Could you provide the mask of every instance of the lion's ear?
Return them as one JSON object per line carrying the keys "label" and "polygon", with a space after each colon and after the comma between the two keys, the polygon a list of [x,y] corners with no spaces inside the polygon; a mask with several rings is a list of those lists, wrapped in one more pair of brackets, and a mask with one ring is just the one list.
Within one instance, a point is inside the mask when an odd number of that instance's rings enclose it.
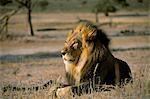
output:
{"label": "lion's ear", "polygon": [[70,32],[69,30],[68,37],[72,35],[73,34],[73,30],[71,30]]}
{"label": "lion's ear", "polygon": [[97,33],[97,30],[92,28],[93,29],[89,28],[86,28],[88,29],[84,30],[83,34],[82,32],[82,37],[85,42],[93,41],[96,37]]}
{"label": "lion's ear", "polygon": [[89,41],[93,41],[96,37],[97,33],[97,31],[96,27],[90,25],[88,26],[87,27],[84,32],[85,35],[86,33],[87,37],[86,39]]}
{"label": "lion's ear", "polygon": [[97,32],[95,29],[90,31],[89,30],[88,36],[88,40],[92,41],[96,38]]}
{"label": "lion's ear", "polygon": [[90,31],[92,30],[88,31],[87,31],[83,33],[82,34],[82,47],[84,48],[89,46],[87,45],[91,43],[95,40],[97,33],[97,31],[95,30]]}

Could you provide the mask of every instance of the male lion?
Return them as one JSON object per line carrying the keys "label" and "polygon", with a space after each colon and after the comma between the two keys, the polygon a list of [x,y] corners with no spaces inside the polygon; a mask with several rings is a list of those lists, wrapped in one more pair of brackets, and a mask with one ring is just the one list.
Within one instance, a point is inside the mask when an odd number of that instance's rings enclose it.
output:
{"label": "male lion", "polygon": [[70,91],[74,94],[78,94],[79,95],[84,92],[87,93],[92,90],[96,90],[96,85],[104,85],[102,84],[110,85],[121,84],[127,82],[128,82],[132,79],[131,75],[131,71],[127,63],[114,57],[111,53],[108,47],[109,40],[105,34],[95,26],[91,23],[87,21],[83,21],[78,24],[68,35],[67,39],[66,39],[64,47],[61,52],[65,64],[66,76],[69,86],[70,87],[59,88],[56,93],[58,96],[65,95]]}

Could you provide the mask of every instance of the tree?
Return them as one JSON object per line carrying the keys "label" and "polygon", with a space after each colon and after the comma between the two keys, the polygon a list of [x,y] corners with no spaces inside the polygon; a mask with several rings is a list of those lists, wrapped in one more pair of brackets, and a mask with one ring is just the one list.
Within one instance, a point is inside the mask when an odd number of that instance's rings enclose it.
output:
{"label": "tree", "polygon": [[6,37],[7,37],[8,31],[8,23],[11,17],[16,14],[19,10],[17,9],[18,10],[13,10],[10,12],[3,15],[0,19],[0,24],[1,22],[0,29],[0,39],[2,39]]}
{"label": "tree", "polygon": [[3,6],[8,5],[6,4],[12,3],[12,0],[0,0],[0,5]]}
{"label": "tree", "polygon": [[143,3],[143,0],[136,0],[140,3]]}
{"label": "tree", "polygon": [[124,7],[128,7],[129,5],[126,0],[114,0],[114,2],[119,4],[120,5]]}
{"label": "tree", "polygon": [[100,21],[98,19],[98,14],[101,12],[105,14],[105,16],[109,16],[110,11],[111,12],[115,12],[120,9],[119,8],[118,6],[121,5],[121,7],[128,7],[129,5],[126,0],[99,0],[97,4],[94,6],[94,10],[93,10],[95,14],[95,16],[96,22]]}
{"label": "tree", "polygon": [[45,10],[49,4],[50,3],[46,0],[42,0],[44,1],[40,1],[39,0],[38,5],[42,10]]}
{"label": "tree", "polygon": [[18,12],[21,8],[21,7],[12,8],[10,7],[7,8],[6,6],[9,4],[12,4],[14,2],[11,0],[1,0],[0,5],[2,7],[1,12],[2,14],[0,18],[0,24],[1,22],[0,27],[0,39],[3,39],[8,36],[8,26],[10,18]]}
{"label": "tree", "polygon": [[14,0],[21,5],[18,6],[22,6],[26,8],[27,10],[28,21],[30,29],[31,36],[34,36],[33,26],[32,23],[32,19],[31,15],[32,11],[32,1],[30,0]]}
{"label": "tree", "polygon": [[99,22],[98,18],[98,14],[101,12],[105,14],[105,16],[109,16],[109,12],[115,12],[117,9],[110,0],[100,0],[95,6],[93,12],[94,10],[96,22]]}
{"label": "tree", "polygon": [[[32,9],[36,4],[38,0],[33,3],[32,2],[31,0],[1,0],[0,5],[2,8],[1,12],[3,12],[2,16],[0,18],[0,24],[1,22],[0,27],[0,35],[2,38],[6,36],[7,36],[8,32],[7,34],[8,30],[8,23],[11,17],[17,13],[20,9],[25,8],[27,11],[28,25],[29,23],[30,32],[31,36],[34,36],[34,32],[32,23],[32,19],[31,12],[32,14]],[[11,7],[10,5],[11,3]]]}

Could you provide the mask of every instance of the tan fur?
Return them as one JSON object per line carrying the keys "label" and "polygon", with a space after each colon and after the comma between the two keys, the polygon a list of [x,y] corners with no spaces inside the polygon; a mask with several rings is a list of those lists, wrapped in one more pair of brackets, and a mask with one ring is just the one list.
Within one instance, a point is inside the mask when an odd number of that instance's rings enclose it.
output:
{"label": "tan fur", "polygon": [[[131,78],[130,72],[131,74],[131,72],[127,64],[124,62],[118,59],[117,59],[113,56],[108,48],[99,38],[102,35],[98,34],[97,26],[96,28],[92,23],[88,22],[82,22],[78,24],[69,34],[65,43],[65,45],[62,51],[61,51],[65,65],[66,70],[66,74],[69,86],[70,85],[78,85],[82,83],[88,82],[91,80],[96,80],[95,84],[98,84],[97,78],[100,77],[100,85],[103,84],[113,84],[113,85],[120,82],[126,78]],[[124,72],[125,70],[125,73],[121,73],[122,71]]]}

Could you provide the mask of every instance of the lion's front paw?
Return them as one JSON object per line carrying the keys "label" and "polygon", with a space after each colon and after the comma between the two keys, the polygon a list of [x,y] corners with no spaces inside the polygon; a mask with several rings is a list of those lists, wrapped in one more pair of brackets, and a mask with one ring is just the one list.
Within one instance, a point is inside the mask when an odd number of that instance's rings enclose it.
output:
{"label": "lion's front paw", "polygon": [[56,94],[56,96],[60,98],[63,97],[67,97],[71,96],[71,87],[69,86],[70,87],[66,87],[57,89]]}

